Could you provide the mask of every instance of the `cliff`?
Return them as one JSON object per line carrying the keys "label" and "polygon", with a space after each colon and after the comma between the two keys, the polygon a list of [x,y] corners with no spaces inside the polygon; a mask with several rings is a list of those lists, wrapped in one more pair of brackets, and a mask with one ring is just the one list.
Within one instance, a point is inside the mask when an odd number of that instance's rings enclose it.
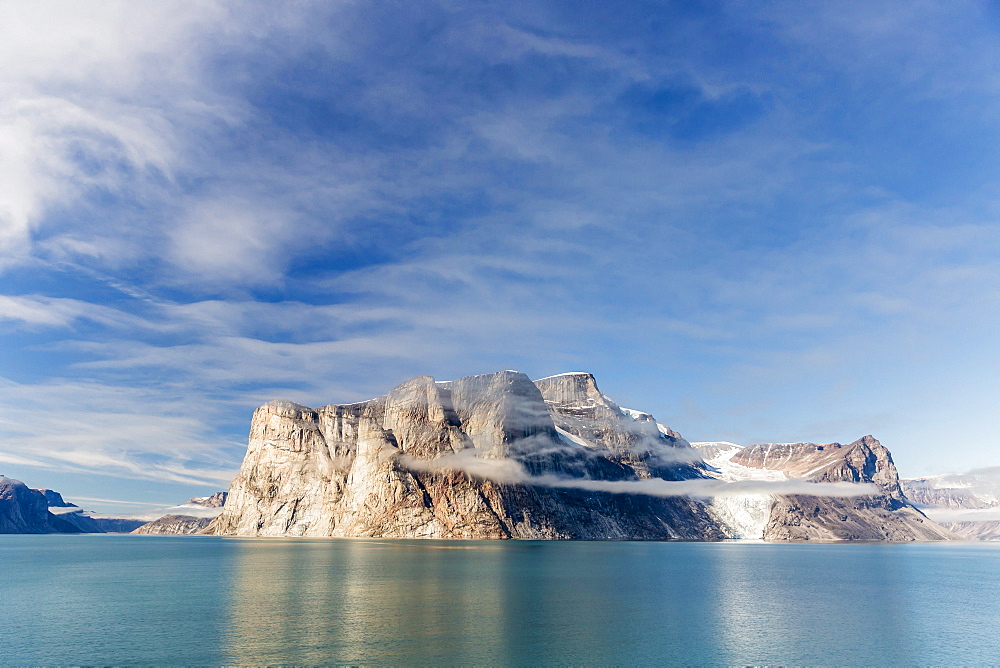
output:
{"label": "cliff", "polygon": [[[717,539],[725,537],[701,503],[684,497],[666,498],[550,486],[553,481],[577,480],[616,481],[639,480],[660,473],[676,478],[704,476],[689,464],[699,458],[683,440],[654,436],[645,419],[637,419],[613,406],[581,397],[582,412],[574,413],[576,400],[559,388],[567,381],[533,382],[522,373],[507,371],[442,382],[426,377],[412,378],[378,399],[355,404],[326,406],[317,410],[287,402],[271,402],[254,412],[246,458],[230,489],[223,513],[208,527],[207,534],[253,536],[344,536],[452,538]],[[672,449],[681,452],[677,458],[663,456]]]}
{"label": "cliff", "polygon": [[[506,371],[440,382],[426,376],[415,378],[370,401],[314,409],[282,400],[265,404],[254,413],[246,456],[221,513],[204,533],[234,536],[324,536],[401,538],[715,540],[737,537],[782,540],[936,540],[956,537],[924,517],[903,498],[889,452],[870,436],[849,445],[736,446],[713,443],[711,466],[680,434],[656,422],[650,414],[621,407],[600,391],[592,374],[563,374],[535,381],[518,372]],[[772,492],[768,484],[799,480],[794,489],[816,491],[812,496]],[[724,486],[749,481],[766,491],[742,494]]]}

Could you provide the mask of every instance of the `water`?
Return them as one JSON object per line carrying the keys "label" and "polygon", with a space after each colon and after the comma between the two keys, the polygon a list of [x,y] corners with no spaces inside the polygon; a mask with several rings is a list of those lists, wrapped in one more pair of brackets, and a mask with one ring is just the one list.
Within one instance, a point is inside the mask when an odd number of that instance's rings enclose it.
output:
{"label": "water", "polygon": [[89,535],[85,536],[0,536],[0,664],[324,664],[718,664],[937,665],[1000,664],[1000,544],[837,545],[701,543],[480,542],[271,539]]}

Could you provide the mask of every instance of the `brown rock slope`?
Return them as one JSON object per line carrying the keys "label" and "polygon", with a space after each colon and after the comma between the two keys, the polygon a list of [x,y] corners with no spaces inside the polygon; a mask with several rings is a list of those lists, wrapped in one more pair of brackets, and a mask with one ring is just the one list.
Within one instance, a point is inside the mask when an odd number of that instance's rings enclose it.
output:
{"label": "brown rock slope", "polygon": [[[631,480],[661,474],[679,478],[703,475],[687,462],[699,459],[685,441],[656,433],[611,403],[571,424],[565,418],[570,406],[587,403],[588,397],[562,387],[562,381],[532,383],[523,373],[506,371],[438,383],[428,376],[411,379],[382,397],[357,404],[327,406],[317,410],[286,402],[271,402],[254,412],[247,455],[231,487],[223,512],[205,532],[220,535],[263,536],[348,536],[367,537],[603,539],[717,539],[725,537],[700,502],[684,498],[664,498],[554,488],[533,484],[532,476],[585,477],[602,480]],[[550,411],[542,392],[566,409]],[[597,393],[588,374],[579,387]],[[556,414],[567,429],[560,433],[552,419]],[[570,431],[590,437],[585,442]]]}
{"label": "brown rock slope", "polygon": [[931,521],[907,501],[900,488],[898,475],[889,451],[871,436],[866,436],[848,445],[804,443],[786,444],[764,444],[747,447],[735,454],[731,460],[746,467],[781,471],[790,478],[808,479],[818,482],[859,482],[876,484],[880,494],[848,498],[836,498],[805,496],[777,496],[762,537],[771,540],[866,540],[889,541],[940,540],[958,539],[956,535]]}

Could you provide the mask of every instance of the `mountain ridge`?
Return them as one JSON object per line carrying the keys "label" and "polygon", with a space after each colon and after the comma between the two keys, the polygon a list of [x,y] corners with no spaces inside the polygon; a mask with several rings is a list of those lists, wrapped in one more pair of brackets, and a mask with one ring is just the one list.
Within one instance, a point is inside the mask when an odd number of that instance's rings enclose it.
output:
{"label": "mountain ridge", "polygon": [[[784,481],[725,481],[685,439],[644,412],[623,408],[601,392],[592,374],[580,371],[533,380],[519,372],[509,370],[443,381],[420,375],[369,401],[313,409],[290,401],[270,401],[253,413],[247,453],[222,512],[204,532],[217,535],[576,539],[717,540],[743,536],[724,499],[765,500],[753,512],[768,514],[760,538],[776,540],[942,540],[956,537],[927,519],[902,496],[889,452],[870,435],[830,453],[816,444],[800,444],[794,472],[806,472],[806,453],[824,452],[819,479],[786,477]],[[767,462],[754,460],[752,450],[741,454],[748,470],[766,470]],[[761,486],[776,493],[759,495]]]}

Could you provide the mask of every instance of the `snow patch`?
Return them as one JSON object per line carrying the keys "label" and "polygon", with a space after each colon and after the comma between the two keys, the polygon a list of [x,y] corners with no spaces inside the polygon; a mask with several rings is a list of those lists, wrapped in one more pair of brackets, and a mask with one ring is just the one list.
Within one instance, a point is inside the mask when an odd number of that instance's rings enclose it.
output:
{"label": "snow patch", "polygon": [[[770,516],[776,497],[768,494],[750,494],[741,496],[719,497],[713,498],[708,506],[708,512],[727,528],[731,537],[736,539],[757,540],[762,538]],[[743,448],[735,444],[723,442],[702,443],[692,445],[699,446],[724,447],[714,456],[704,461],[712,468],[707,472],[713,477],[726,481],[780,481],[788,479],[784,472],[748,467],[732,462],[731,458]]]}
{"label": "snow patch", "polygon": [[567,376],[591,376],[590,372],[575,371],[573,372],[569,372],[561,373],[553,375],[538,379],[534,382]]}
{"label": "snow patch", "polygon": [[636,421],[647,421],[652,420],[652,416],[648,413],[641,411],[636,410],[623,407],[619,407],[622,412],[627,416]]}
{"label": "snow patch", "polygon": [[588,441],[565,430],[557,426],[556,427],[556,431],[563,441],[566,442],[589,449],[590,450],[601,449]]}

